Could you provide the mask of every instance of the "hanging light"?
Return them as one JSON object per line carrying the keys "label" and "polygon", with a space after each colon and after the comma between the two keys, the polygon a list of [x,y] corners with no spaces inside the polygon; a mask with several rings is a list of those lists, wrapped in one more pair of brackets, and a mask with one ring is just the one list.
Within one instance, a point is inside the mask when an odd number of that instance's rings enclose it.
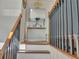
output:
{"label": "hanging light", "polygon": [[26,7],[27,0],[22,0],[22,3],[24,10]]}
{"label": "hanging light", "polygon": [[36,0],[38,1],[35,1],[33,5],[35,9],[36,8],[42,8],[43,6],[43,2],[40,0]]}

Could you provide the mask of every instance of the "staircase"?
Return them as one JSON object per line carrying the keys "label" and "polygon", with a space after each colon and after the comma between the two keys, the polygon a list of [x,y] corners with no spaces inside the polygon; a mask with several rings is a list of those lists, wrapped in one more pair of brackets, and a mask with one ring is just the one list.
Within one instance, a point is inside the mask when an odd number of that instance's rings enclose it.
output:
{"label": "staircase", "polygon": [[32,45],[20,44],[19,49],[19,51],[17,53],[17,59],[27,59],[25,58],[30,59],[50,59],[51,58],[50,55],[49,49],[48,51],[46,48],[47,45]]}
{"label": "staircase", "polygon": [[19,51],[17,53],[17,59],[78,59],[73,56],[68,55],[67,53],[63,53],[61,50],[57,49],[56,48],[49,45],[34,45],[28,44],[30,45],[23,44],[19,44]]}

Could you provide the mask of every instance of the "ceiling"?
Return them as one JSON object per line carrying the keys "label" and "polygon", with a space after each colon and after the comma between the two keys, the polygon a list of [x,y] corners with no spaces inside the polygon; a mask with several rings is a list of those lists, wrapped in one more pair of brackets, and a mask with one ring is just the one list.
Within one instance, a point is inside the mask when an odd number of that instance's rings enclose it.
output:
{"label": "ceiling", "polygon": [[38,4],[39,3],[35,4],[35,2],[38,2],[39,1],[40,3],[39,7],[40,6],[42,8],[44,8],[48,10],[46,11],[50,11],[53,4],[54,4],[55,0],[32,0],[27,0],[27,4],[29,8],[34,8],[36,4],[36,7]]}

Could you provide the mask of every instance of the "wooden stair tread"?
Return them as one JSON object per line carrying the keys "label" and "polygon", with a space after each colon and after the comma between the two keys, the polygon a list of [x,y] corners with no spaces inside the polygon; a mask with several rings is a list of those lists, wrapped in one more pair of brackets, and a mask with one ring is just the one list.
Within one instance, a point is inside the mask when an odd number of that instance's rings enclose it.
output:
{"label": "wooden stair tread", "polygon": [[41,53],[48,54],[51,53],[47,50],[19,50],[18,53]]}

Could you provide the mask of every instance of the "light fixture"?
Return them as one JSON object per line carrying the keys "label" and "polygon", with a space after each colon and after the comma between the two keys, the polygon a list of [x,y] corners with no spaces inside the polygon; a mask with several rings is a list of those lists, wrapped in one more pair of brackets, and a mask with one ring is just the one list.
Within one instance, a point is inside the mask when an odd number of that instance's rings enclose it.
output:
{"label": "light fixture", "polygon": [[22,0],[22,3],[24,10],[26,7],[27,0]]}
{"label": "light fixture", "polygon": [[36,8],[42,8],[43,6],[43,2],[40,0],[36,0],[38,1],[35,1],[33,5],[35,9]]}

